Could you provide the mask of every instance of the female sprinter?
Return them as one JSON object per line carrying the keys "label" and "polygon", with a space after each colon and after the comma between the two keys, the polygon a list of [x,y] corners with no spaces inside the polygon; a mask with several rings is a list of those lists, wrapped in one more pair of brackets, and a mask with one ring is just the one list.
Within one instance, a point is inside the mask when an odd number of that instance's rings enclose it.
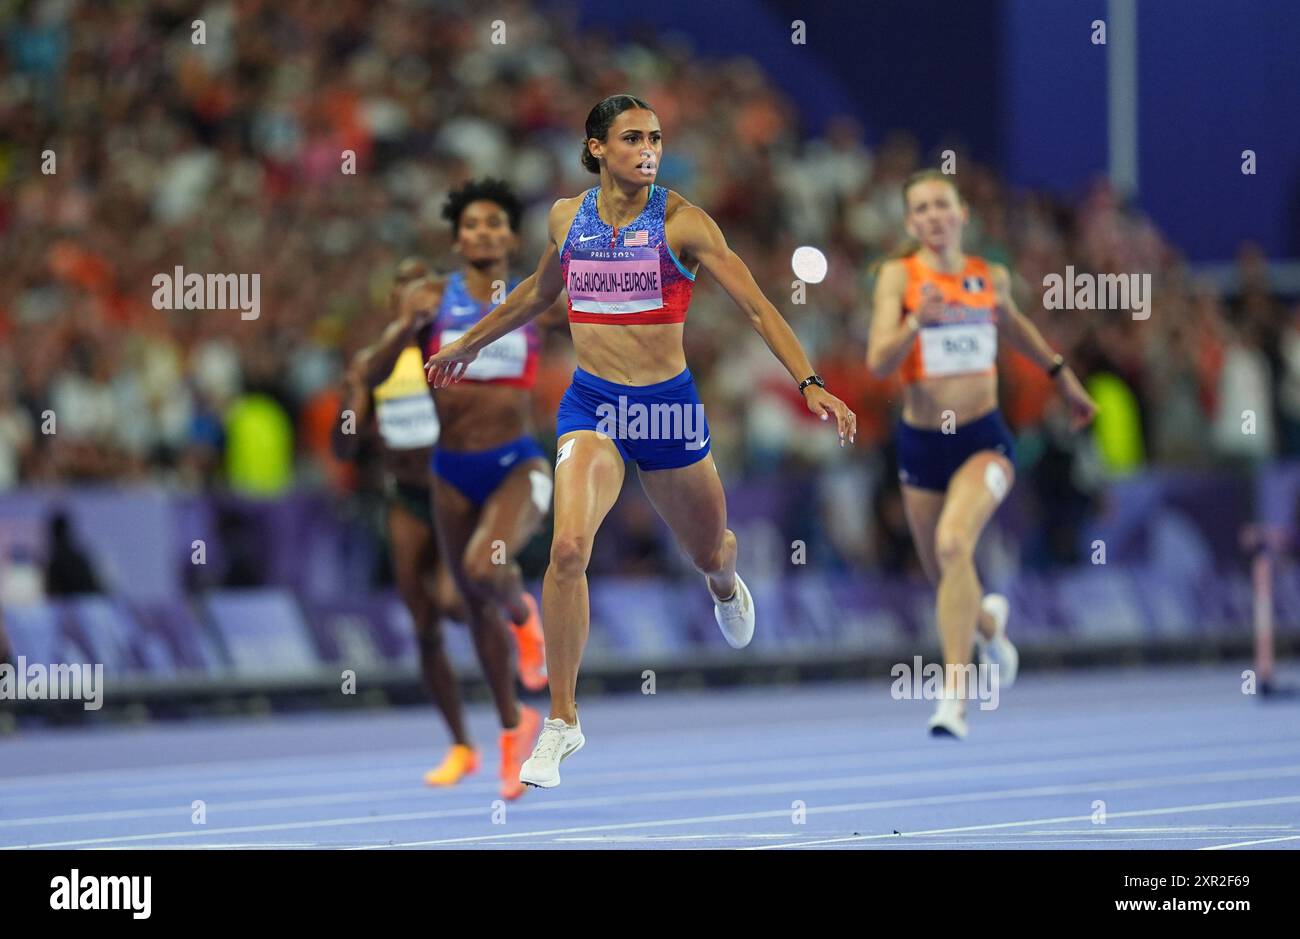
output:
{"label": "female sprinter", "polygon": [[[515,557],[536,531],[549,508],[552,486],[549,462],[530,432],[531,390],[536,371],[539,337],[533,324],[503,337],[484,353],[459,387],[424,391],[433,395],[442,430],[432,454],[433,510],[441,551],[464,600],[471,633],[501,720],[501,794],[511,800],[523,794],[518,772],[541,727],[541,715],[518,702],[513,683],[507,619],[518,643],[520,680],[532,691],[545,687],[544,654],[536,604],[525,589]],[[506,184],[492,180],[471,181],[449,195],[442,213],[452,227],[454,249],[462,259],[461,269],[446,278],[422,278],[406,289],[401,307],[414,327],[414,342],[426,357],[482,319],[505,292],[521,211],[519,200]],[[478,753],[460,742],[425,780],[433,785],[449,785],[478,766]]]}
{"label": "female sprinter", "polygon": [[[442,642],[442,618],[465,619],[448,567],[440,562],[431,507],[429,456],[440,431],[437,416],[420,365],[420,353],[410,342],[414,326],[404,319],[393,319],[378,343],[356,353],[345,373],[342,409],[333,437],[334,454],[340,459],[356,460],[371,419],[378,432],[384,476],[389,540],[397,589],[414,622],[422,677],[457,746],[469,744],[456,678]],[[428,273],[423,261],[411,258],[400,263],[390,297],[391,312],[398,312],[402,289]],[[391,344],[394,336],[407,336],[406,347],[388,357],[380,356],[385,344]]]}
{"label": "female sprinter", "polygon": [[996,355],[998,330],[1054,378],[1078,429],[1090,422],[1097,408],[1072,371],[1014,304],[1007,267],[962,252],[962,232],[969,213],[951,177],[929,169],[912,176],[904,186],[906,231],[917,243],[906,256],[883,263],[876,286],[867,365],[876,376],[885,377],[901,365],[905,391],[897,447],[906,516],[925,572],[937,589],[937,618],[945,664],[944,694],[929,724],[932,735],[962,738],[968,733],[958,680],[977,645],[981,665],[998,667],[993,674],[1004,688],[1014,683],[1019,655],[1004,633],[1009,610],[1005,597],[983,594],[972,557],[981,532],[1013,483],[1012,437],[997,407]]}
{"label": "female sprinter", "polygon": [[[443,388],[464,377],[488,344],[540,314],[567,287],[572,337],[579,366],[558,411],[554,537],[542,595],[551,692],[550,718],[520,776],[523,783],[550,789],[560,783],[559,762],[584,745],[575,700],[578,670],[590,626],[586,572],[595,533],[619,494],[627,460],[635,460],[644,490],[708,585],[723,638],[736,649],[748,644],[754,632],[754,613],[748,588],[736,573],[737,542],[726,526],[725,494],[709,451],[709,432],[683,352],[683,326],[697,269],[711,273],[746,315],[803,392],[810,410],[824,419],[835,417],[841,442],[855,438],[856,415],[826,391],[787,323],[760,291],[745,264],[730,249],[713,219],[678,195],[653,184],[662,153],[661,129],[653,108],[631,95],[603,99],[588,115],[582,157],[584,168],[600,176],[600,186],[554,204],[549,215],[549,241],[537,268],[489,317],[426,362],[431,382]],[[647,430],[646,415],[672,417]]]}

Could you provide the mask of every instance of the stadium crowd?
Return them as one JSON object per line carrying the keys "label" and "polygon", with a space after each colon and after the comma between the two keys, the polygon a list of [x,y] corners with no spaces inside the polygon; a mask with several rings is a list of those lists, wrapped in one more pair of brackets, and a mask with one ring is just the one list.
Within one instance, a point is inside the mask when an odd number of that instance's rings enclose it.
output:
{"label": "stadium crowd", "polygon": [[[862,124],[845,115],[814,134],[755,62],[701,60],[682,39],[645,37],[620,43],[601,33],[583,33],[517,2],[488,14],[393,0],[252,0],[101,3],[50,0],[6,4],[0,30],[0,238],[0,487],[102,480],[150,480],[188,489],[273,494],[297,485],[354,489],[362,480],[328,453],[342,363],[383,326],[389,283],[398,260],[415,253],[450,267],[449,230],[439,215],[447,191],[470,178],[493,175],[512,182],[527,205],[517,272],[527,274],[539,254],[551,201],[595,184],[578,162],[583,117],[603,95],[631,90],[657,108],[666,147],[659,180],[708,210],[801,337],[832,390],[859,412],[858,449],[844,452],[803,407],[790,379],[720,290],[701,276],[686,333],[688,358],[710,416],[718,467],[730,479],[795,474],[820,479],[826,526],[836,528],[835,495],[869,487],[877,517],[899,522],[888,441],[899,398],[894,382],[873,380],[864,367],[872,263],[895,248],[903,235],[901,182],[936,159],[903,131],[869,144]],[[958,179],[971,210],[967,249],[1012,266],[1022,307],[1087,380],[1103,411],[1092,434],[1066,434],[1048,380],[1019,355],[1002,353],[1003,408],[1019,439],[1019,469],[1047,498],[1084,500],[1105,478],[1149,466],[1223,465],[1300,455],[1300,307],[1274,294],[1265,258],[1245,244],[1238,259],[1241,289],[1230,298],[1195,275],[1155,224],[1100,180],[1082,194],[1023,192],[959,155]],[[1140,321],[1121,311],[1044,310],[1042,279],[1069,266],[1088,272],[1150,272],[1152,316]],[[231,310],[155,310],[152,277],[180,266],[189,271],[260,274],[260,316],[252,321]],[[565,336],[549,339],[536,397],[538,427],[548,433],[574,361]],[[829,276],[797,298],[789,257],[799,244],[818,245],[830,259]],[[858,528],[834,537],[849,557],[879,555]],[[510,23],[507,44],[486,42],[494,18]]]}

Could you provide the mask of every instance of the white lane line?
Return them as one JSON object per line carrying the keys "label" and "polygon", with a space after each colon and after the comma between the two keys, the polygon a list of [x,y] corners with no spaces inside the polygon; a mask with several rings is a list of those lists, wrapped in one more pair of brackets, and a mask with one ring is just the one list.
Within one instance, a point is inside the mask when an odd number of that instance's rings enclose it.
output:
{"label": "white lane line", "polygon": [[[776,772],[793,770],[789,759],[666,767],[651,771],[623,771],[589,774],[584,779],[585,784],[628,781],[655,782]],[[244,811],[415,798],[428,793],[426,787],[407,787],[397,789],[366,790],[313,796],[295,796],[227,803],[207,803],[207,812]],[[43,825],[156,817],[188,816],[193,811],[189,805],[176,805],[171,807],[105,811],[71,814],[0,819],[0,829]],[[842,784],[910,782],[947,778],[948,771],[928,771],[845,777]],[[997,773],[986,767],[971,768],[972,775],[992,775],[1030,770],[1039,765],[1051,768],[1060,763],[1074,765],[1078,760],[1017,764],[1001,764]],[[854,765],[863,761],[867,755],[811,755],[807,760],[823,770],[837,765]],[[464,783],[456,787],[455,794],[499,792],[499,781],[478,783]],[[726,790],[711,788],[668,791],[664,798],[691,798],[715,795]],[[567,800],[524,805],[541,810],[557,807],[583,807],[594,804],[589,800]],[[824,778],[819,780],[800,780],[799,785],[837,785],[836,779]],[[608,805],[640,798],[654,799],[652,792],[643,796],[621,796]],[[192,788],[201,793],[208,791],[204,785],[196,782]],[[409,782],[416,774],[403,772],[403,777]],[[786,784],[778,781],[764,785],[780,787]],[[1235,755],[1248,755],[1239,749],[1233,749]],[[1152,762],[1144,756],[1138,762]],[[481,811],[476,807],[465,814]]]}
{"label": "white lane line", "polygon": [[[796,847],[806,847],[854,842],[888,840],[920,836],[994,830],[1040,824],[1048,824],[1089,820],[1091,815],[1055,817],[928,830],[898,834],[884,834],[852,836],[797,843],[781,844],[743,848],[739,850],[773,850]],[[1209,803],[1107,813],[1108,818],[1117,818],[1172,814],[1183,812],[1211,811],[1285,804],[1300,803],[1300,796],[1286,796],[1264,799]]]}
{"label": "white lane line", "polygon": [[[120,767],[115,769],[43,773],[0,779],[0,792],[23,787],[44,787],[58,783],[102,783],[121,778],[128,781],[142,776],[155,784],[161,776],[199,771],[206,773],[228,772],[236,779],[246,778],[259,769],[291,768],[299,764],[306,770],[318,765],[322,770],[339,765],[340,755],[331,751],[283,756],[253,756],[214,761],[172,762],[151,766]],[[396,746],[379,750],[355,752],[348,756],[370,760],[377,758],[397,759],[402,761],[437,758],[434,746]],[[836,739],[842,727],[861,728],[864,720],[856,715],[822,716],[810,720],[817,730],[813,735]],[[670,741],[680,735],[678,731],[651,728],[636,732],[638,741],[645,743],[660,739]],[[804,726],[810,721],[788,717],[777,724]],[[336,739],[330,738],[328,745],[344,743],[347,738],[340,728]],[[60,740],[41,740],[40,745],[44,750]],[[76,753],[76,741],[68,741],[70,753]],[[730,728],[717,725],[716,730],[721,734]],[[196,746],[195,740],[184,741],[186,747]],[[162,741],[154,741],[152,746],[162,746]],[[276,729],[287,734],[287,728]]]}
{"label": "white lane line", "polygon": [[[949,768],[798,780],[782,780],[738,786],[708,787],[624,795],[612,798],[564,800],[527,803],[519,807],[539,811],[637,802],[674,801],[746,794],[759,795],[796,789],[801,793],[840,789],[907,785],[945,780],[952,774]],[[225,813],[387,801],[431,797],[424,787],[366,790],[310,796],[296,796],[225,803],[209,802],[204,809],[209,818]],[[1091,770],[1133,767],[1157,762],[1163,769],[1181,761],[1162,754],[1145,753],[1100,760],[1083,758],[1030,761],[971,767],[964,771],[968,779],[1016,776],[1073,768],[1082,764]],[[152,818],[185,819],[192,815],[192,806],[185,804],[166,807],[68,814],[0,820],[0,829]],[[625,773],[591,774],[583,782],[633,779],[646,782],[711,775],[738,776],[790,768],[787,760],[699,767],[706,772],[696,773],[692,767],[671,767],[656,773]],[[1177,756],[1198,763],[1220,754],[1240,759],[1290,751],[1290,743],[1249,748],[1206,748],[1180,751]],[[462,817],[470,817],[483,811],[479,805],[454,810]],[[482,792],[495,792],[497,783],[485,783],[475,787]],[[828,768],[837,758],[816,759],[820,769]]]}
{"label": "white lane line", "polygon": [[1255,845],[1288,841],[1300,840],[1300,835],[1293,835],[1282,837],[1264,839],[1203,847],[1197,850],[1222,850]]}
{"label": "white lane line", "polygon": [[[197,792],[211,799],[212,793],[224,791],[244,792],[265,789],[334,786],[343,783],[374,783],[389,779],[396,783],[419,779],[425,766],[423,761],[389,769],[351,770],[323,769],[310,774],[259,776],[234,780],[180,779],[166,783],[122,789],[96,789],[95,796],[113,799],[170,793],[183,789],[188,797]],[[700,763],[684,766],[655,767],[655,779],[688,779],[746,771],[762,773],[771,769],[786,769],[793,760],[803,760],[819,766],[851,766],[897,756],[932,765],[933,755],[931,748],[906,747],[845,754],[838,748],[835,753],[788,754],[780,760]],[[85,799],[82,793],[50,789],[37,795],[4,797],[5,808],[49,802],[64,804],[70,800]],[[588,774],[588,782],[620,782],[645,779],[645,770],[632,769]],[[1164,750],[1140,749],[1133,755],[1171,753],[1181,755],[1216,748],[1220,744],[1205,744],[1202,748],[1176,744]],[[498,787],[496,782],[467,782],[460,785],[459,792],[492,792]],[[1274,741],[1261,741],[1261,747],[1291,747],[1300,750],[1293,737]],[[1071,759],[1078,757],[1079,739],[1072,739],[1068,751]],[[408,751],[426,757],[426,749]],[[1112,740],[1114,735],[1099,735],[1101,739]],[[1129,754],[1119,753],[1114,757],[1125,757]],[[1222,745],[1237,745],[1224,740]],[[24,816],[9,821],[23,821]]]}
{"label": "white lane line", "polygon": [[[970,837],[962,837],[960,833],[950,836],[937,836],[923,840],[899,839],[878,844],[878,848],[910,848],[924,850],[937,846],[953,846],[965,848],[994,845],[1010,845],[1023,849],[1036,849],[1039,845],[1134,844],[1141,842],[1190,842],[1203,841],[1205,837],[1189,836],[1162,837],[1150,835],[1127,838],[1079,837],[1031,840],[1017,837],[1015,832],[1006,832],[1001,838],[974,834]],[[723,840],[732,842],[759,837],[795,837],[790,835],[768,836],[735,833],[728,835],[672,836],[640,836],[632,835],[614,836],[566,837],[535,843],[543,845],[564,845],[573,843],[624,844],[642,844],[662,842],[685,842]],[[854,845],[839,845],[845,849],[856,850]]]}
{"label": "white lane line", "polygon": [[[191,788],[196,784],[192,777],[166,779],[170,775],[198,772],[204,774],[203,785],[209,788],[245,789],[318,784],[347,776],[374,777],[375,769],[339,772],[340,755],[321,754],[308,757],[250,759],[241,773],[239,760],[211,763],[171,764],[167,766],[68,774],[51,774],[0,780],[0,789],[29,785],[39,792],[4,796],[5,805],[46,801],[65,801],[76,794],[76,786],[82,783],[102,782],[121,773],[149,777],[149,782],[119,787],[108,791],[116,794],[168,792],[180,788]],[[349,754],[351,759],[380,757],[400,764],[380,770],[384,775],[399,778],[401,773],[418,779],[437,756],[434,748],[422,747]],[[863,759],[915,752],[916,747],[904,747],[891,750],[874,750],[850,758]],[[824,737],[830,746],[841,740],[843,735],[819,725],[817,733],[805,736],[805,740]],[[793,759],[823,760],[822,754],[793,753],[771,763],[787,764]],[[647,767],[661,766],[664,757],[673,751],[665,747],[662,755],[651,753],[646,762]],[[303,771],[288,775],[273,771],[276,765],[303,767]],[[229,775],[225,778],[207,776],[210,770],[225,769]],[[632,778],[638,770],[621,771],[623,777]],[[639,737],[638,752],[645,753],[647,749]],[[497,788],[498,783],[484,784],[484,791]],[[1097,734],[1098,739],[1113,739],[1113,735]],[[841,745],[834,753],[844,759]],[[66,785],[68,789],[54,789],[58,785]],[[717,763],[720,768],[734,763]],[[258,770],[268,771],[258,776]]]}
{"label": "white lane line", "polygon": [[[1088,782],[1084,784],[991,790],[982,793],[950,794],[808,808],[809,814],[942,804],[949,804],[1076,793],[1182,785],[1219,781],[1250,780],[1300,776],[1300,765],[1278,768]],[[371,815],[219,828],[194,828],[180,831],[75,839],[53,842],[0,846],[0,850],[65,847],[100,844],[121,844],[162,839],[179,839],[254,832],[299,830],[392,822],[428,821],[441,818],[483,816],[488,818],[490,806],[473,806],[456,809]],[[624,823],[426,841],[376,845],[367,847],[412,847],[500,840],[510,838],[627,829],[789,816],[789,808],[772,811]],[[745,787],[726,786],[694,791],[690,795],[681,792],[653,793],[643,797],[613,796],[538,803],[536,809],[584,808],[630,804],[634,801],[673,801],[706,795],[730,797],[753,790],[771,790],[771,783]],[[806,789],[818,780],[780,784],[786,792],[791,786]]]}
{"label": "white lane line", "polygon": [[[143,777],[156,786],[159,776],[197,771],[214,774],[226,770],[237,780],[248,779],[251,770],[320,765],[322,774],[338,764],[339,756],[333,752],[272,757],[252,756],[225,760],[184,763],[171,762],[154,766],[123,767],[112,769],[46,773],[0,779],[0,792],[23,787],[48,788],[51,784],[102,783],[118,779],[126,781]],[[817,728],[816,737],[840,725],[851,727],[854,734],[879,732],[897,725],[896,713],[842,716],[817,712],[804,716],[779,718],[775,724],[803,730],[810,724]],[[377,757],[415,760],[432,754],[430,748],[397,747],[354,755],[368,759]],[[1027,710],[1023,701],[1015,713],[1006,714],[1005,727],[1037,726],[1044,718]],[[638,742],[671,737],[676,731],[657,732],[652,728],[636,730]],[[982,741],[981,747],[1021,747],[1024,743],[1018,738]],[[1072,736],[1073,741],[1114,739],[1115,731]],[[1094,701],[1088,710],[1092,725],[1098,721],[1098,702]],[[730,725],[718,724],[704,728],[725,734]],[[1200,692],[1187,696],[1190,701],[1205,701]],[[1179,726],[1187,724],[1186,715],[1177,715]],[[52,741],[42,740],[39,745],[44,749],[51,745]],[[856,693],[844,696],[855,701],[862,697]],[[288,732],[291,728],[277,727],[273,730]],[[69,750],[75,750],[76,741],[70,741]],[[890,752],[907,752],[908,748],[899,748]],[[1149,701],[1149,690],[1140,700]],[[1072,709],[1062,712],[1063,717],[1073,713]],[[1054,701],[1059,700],[1059,692],[1054,691]],[[1165,713],[1154,718],[1176,716]],[[1201,742],[1187,736],[1188,742]],[[1170,734],[1162,738],[1170,743]],[[187,784],[182,778],[176,785]],[[879,686],[887,690],[888,682]]]}
{"label": "white lane line", "polygon": [[[327,785],[350,779],[361,781],[392,778],[396,780],[419,780],[430,764],[436,761],[436,755],[429,747],[416,750],[385,751],[385,756],[401,753],[408,757],[407,765],[388,768],[345,771],[338,771],[339,755],[319,758],[330,763],[315,771],[292,774],[234,776],[228,779],[186,778],[107,790],[108,795],[121,796],[156,794],[201,788],[206,792],[223,789],[238,790]],[[754,761],[752,765],[760,769],[765,766],[787,766],[793,758],[821,761],[836,759],[845,762],[858,762],[894,752],[906,754],[909,750],[879,751],[844,756],[842,747],[829,756],[818,753],[790,756],[780,760]],[[64,802],[79,795],[76,791],[50,791],[21,796],[4,796],[4,805],[49,801]],[[485,792],[498,790],[499,782],[494,781],[481,783],[469,782],[460,785],[459,791],[480,789]],[[599,775],[610,780],[637,779],[644,771],[632,769]],[[715,767],[719,774],[738,764],[722,762],[711,764],[695,764],[701,767]],[[662,767],[662,759],[646,765]],[[203,769],[205,764],[189,764],[195,769]],[[686,766],[688,776],[692,767]]]}
{"label": "white lane line", "polygon": [[[1053,846],[1080,847],[1095,845],[1100,846],[1111,846],[1117,850],[1130,850],[1141,849],[1142,844],[1169,845],[1198,841],[1194,838],[1172,838],[1164,839],[1149,837],[1128,839],[1082,838],[1051,840],[1028,842],[1008,837],[1004,838],[989,838],[975,841],[951,840],[933,840],[900,842],[881,842],[872,846],[876,850],[911,850],[924,851],[939,848],[963,849],[1040,850]],[[819,849],[854,851],[865,850],[859,845],[832,845]],[[1194,844],[1185,844],[1182,848],[1175,849],[1186,851],[1197,850]]]}
{"label": "white lane line", "polygon": [[[6,793],[0,803],[9,808],[47,803],[63,804],[81,795],[76,783],[104,780],[122,773],[151,776],[151,782],[112,788],[95,787],[95,797],[110,799],[128,799],[133,796],[160,795],[182,791],[186,797],[201,786],[203,793],[311,788],[351,781],[363,784],[380,779],[418,779],[431,755],[430,748],[408,748],[353,755],[366,758],[399,759],[411,767],[374,767],[364,770],[339,770],[339,756],[331,755],[256,758],[243,763],[232,761],[198,763],[73,774],[55,774],[9,780],[10,787],[37,779],[41,785],[39,793]],[[796,759],[811,762],[874,760],[902,756],[933,762],[928,748],[911,745],[889,749],[875,749],[844,758],[842,745],[829,757],[816,754],[788,754],[776,763],[787,764]],[[1176,735],[1166,735],[1161,739],[1169,746],[1157,752],[1143,747],[1142,753],[1179,753],[1220,744],[1186,734],[1181,739]],[[1061,745],[1060,755],[1078,756],[1081,749],[1093,742],[1115,743],[1114,731],[1070,736],[1068,747]],[[237,775],[225,778],[159,780],[158,773],[171,774],[196,771],[205,772],[220,768]],[[1001,749],[1023,750],[1022,740],[1005,739],[982,742],[983,751],[995,762]],[[645,772],[634,768],[598,777],[612,781],[642,778]],[[1300,745],[1292,735],[1259,742],[1264,745],[1291,743],[1300,754]],[[494,790],[495,783],[466,783],[466,789]],[[304,771],[288,775],[275,772],[275,767],[288,768],[301,765]],[[664,757],[656,756],[646,766],[662,766]],[[716,763],[722,772],[738,763]],[[816,732],[809,739],[834,736]],[[1223,739],[1223,746],[1241,738]],[[1041,755],[1052,753],[1050,743]],[[0,790],[7,784],[0,780]]]}
{"label": "white lane line", "polygon": [[233,849],[271,849],[294,848],[316,848],[322,846],[316,842],[249,842],[245,843],[233,842],[227,843],[168,845],[140,845],[87,848],[86,851],[109,851],[113,852],[139,850],[210,850]]}
{"label": "white lane line", "polygon": [[[1213,834],[1231,832],[1274,832],[1295,830],[1295,826],[1287,825],[1261,824],[1257,825],[1201,825],[1115,828],[1109,825],[1105,826],[1107,831],[1131,833],[1170,833]],[[1021,835],[1052,835],[1065,833],[1086,834],[1096,833],[1097,827],[1086,829],[1046,829],[1035,832],[1022,832]]]}
{"label": "white lane line", "polygon": [[480,815],[487,817],[490,811],[488,807],[470,809],[376,815],[286,823],[242,826],[204,830],[166,832],[73,840],[21,845],[0,845],[0,851],[105,844],[119,844],[155,840],[180,839],[194,837],[272,831],[310,830],[316,828],[329,828],[372,823],[419,821],[469,815]]}
{"label": "white lane line", "polygon": [[[322,774],[339,765],[340,754],[315,753],[288,757],[261,757],[203,762],[175,762],[162,765],[91,771],[50,773],[21,776],[0,780],[0,794],[25,787],[45,789],[53,785],[75,786],[82,784],[100,785],[121,779],[129,785],[131,779],[142,778],[149,780],[148,785],[156,785],[170,775],[201,773],[206,775],[225,773],[233,780],[257,779],[259,769],[272,774],[301,767],[304,774],[316,768]],[[405,762],[433,758],[433,749],[428,747],[404,747],[374,751],[366,751],[348,755],[368,759],[391,759]]]}
{"label": "white lane line", "polygon": [[686,835],[630,835],[608,836],[580,836],[556,838],[555,843],[579,843],[664,842],[780,838],[793,838],[798,836],[793,833],[698,833]]}
{"label": "white lane line", "polygon": [[[728,776],[749,773],[766,773],[792,769],[792,757],[779,759],[659,766],[649,770],[637,769],[589,773],[583,781],[592,783],[639,781],[661,781]],[[17,825],[134,817],[145,817],[150,813],[164,815],[181,810],[177,807],[172,809],[104,810],[100,812],[0,819],[0,828]],[[426,763],[406,769],[379,772],[355,771],[351,773],[312,774],[310,780],[338,783],[355,777],[362,782],[378,782],[391,777],[409,784],[421,777]],[[836,753],[799,755],[798,759],[825,769],[834,766],[851,767],[874,761],[882,755],[881,751],[846,754],[837,749]],[[496,793],[499,789],[499,781],[463,782],[454,789],[456,793]],[[151,787],[165,793],[180,787],[206,795],[214,789],[207,781],[190,780],[162,787]],[[332,798],[331,793],[318,796],[286,797],[264,800],[269,807],[284,807],[286,798],[303,798],[302,805],[319,804]],[[352,793],[359,799],[394,798],[392,786],[380,789]],[[250,800],[242,803],[209,804],[209,808],[257,808],[259,802]],[[398,797],[425,790],[421,784],[398,793]],[[60,803],[76,797],[64,794],[59,797]],[[284,777],[286,789],[288,780],[302,777]],[[909,755],[915,751],[898,751]],[[923,762],[933,763],[927,756]]]}
{"label": "white lane line", "polygon": [[[934,805],[946,805],[1130,789],[1135,789],[1299,775],[1300,767],[1287,767],[1261,774],[1251,771],[1235,771],[1207,774],[1101,781],[1079,784],[1002,790],[807,807],[806,814],[831,814]],[[781,817],[790,818],[790,809],[784,808],[778,810],[583,826],[526,832],[462,837],[370,846],[359,850],[465,844],[591,832],[652,828]],[[1032,820],[1012,825],[1091,820],[1091,815]],[[1300,796],[1240,804],[1277,804],[1300,801]],[[1109,818],[1146,814],[1163,814],[1158,812],[1107,813]],[[986,826],[969,826],[951,831],[980,830]],[[821,844],[856,838],[824,839]],[[927,833],[945,833],[949,829],[936,829]],[[892,834],[872,837],[899,837]]]}

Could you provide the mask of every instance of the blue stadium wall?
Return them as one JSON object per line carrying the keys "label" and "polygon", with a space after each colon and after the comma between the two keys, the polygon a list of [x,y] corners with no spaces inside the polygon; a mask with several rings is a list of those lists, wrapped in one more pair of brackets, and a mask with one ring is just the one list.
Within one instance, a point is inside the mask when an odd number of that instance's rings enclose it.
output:
{"label": "blue stadium wall", "polygon": [[[863,120],[873,141],[893,127],[910,127],[928,151],[951,145],[999,167],[1012,183],[1075,194],[1108,168],[1106,48],[1091,44],[1092,21],[1106,18],[1106,0],[877,0],[846,3],[809,0],[659,0],[640,17],[625,5],[582,0],[572,3],[580,25],[629,37],[651,25],[656,31],[690,33],[700,54],[747,54],[756,58],[800,106],[807,127],[816,132],[836,113],[851,111]],[[1194,262],[1228,260],[1243,240],[1257,240],[1271,258],[1300,257],[1300,4],[1293,0],[1138,0],[1139,202]],[[806,23],[806,47],[790,43],[790,23],[798,18]],[[1257,153],[1257,175],[1240,173],[1242,150]]]}

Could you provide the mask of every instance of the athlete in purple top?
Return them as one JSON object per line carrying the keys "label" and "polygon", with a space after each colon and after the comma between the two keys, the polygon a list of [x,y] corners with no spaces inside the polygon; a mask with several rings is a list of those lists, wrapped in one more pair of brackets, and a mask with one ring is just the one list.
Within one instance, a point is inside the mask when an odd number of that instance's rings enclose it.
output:
{"label": "athlete in purple top", "polygon": [[[412,398],[433,395],[441,430],[431,453],[432,508],[440,552],[466,605],[467,622],[500,718],[501,796],[511,800],[525,793],[518,773],[540,730],[543,715],[518,700],[511,667],[511,634],[518,649],[519,678],[530,691],[545,687],[543,636],[535,602],[526,590],[516,558],[549,512],[552,483],[549,459],[532,436],[531,397],[539,339],[535,323],[510,333],[488,348],[458,387],[433,390],[420,366],[427,356],[474,325],[503,297],[510,279],[510,261],[517,248],[522,205],[510,187],[498,179],[469,180],[449,194],[442,214],[451,226],[454,249],[461,262],[451,274],[416,278],[401,290],[399,323],[375,346],[372,369],[381,375],[406,359],[415,359],[415,387],[401,389]],[[443,763],[424,777],[431,786],[453,785],[478,768],[479,753],[461,733]]]}

